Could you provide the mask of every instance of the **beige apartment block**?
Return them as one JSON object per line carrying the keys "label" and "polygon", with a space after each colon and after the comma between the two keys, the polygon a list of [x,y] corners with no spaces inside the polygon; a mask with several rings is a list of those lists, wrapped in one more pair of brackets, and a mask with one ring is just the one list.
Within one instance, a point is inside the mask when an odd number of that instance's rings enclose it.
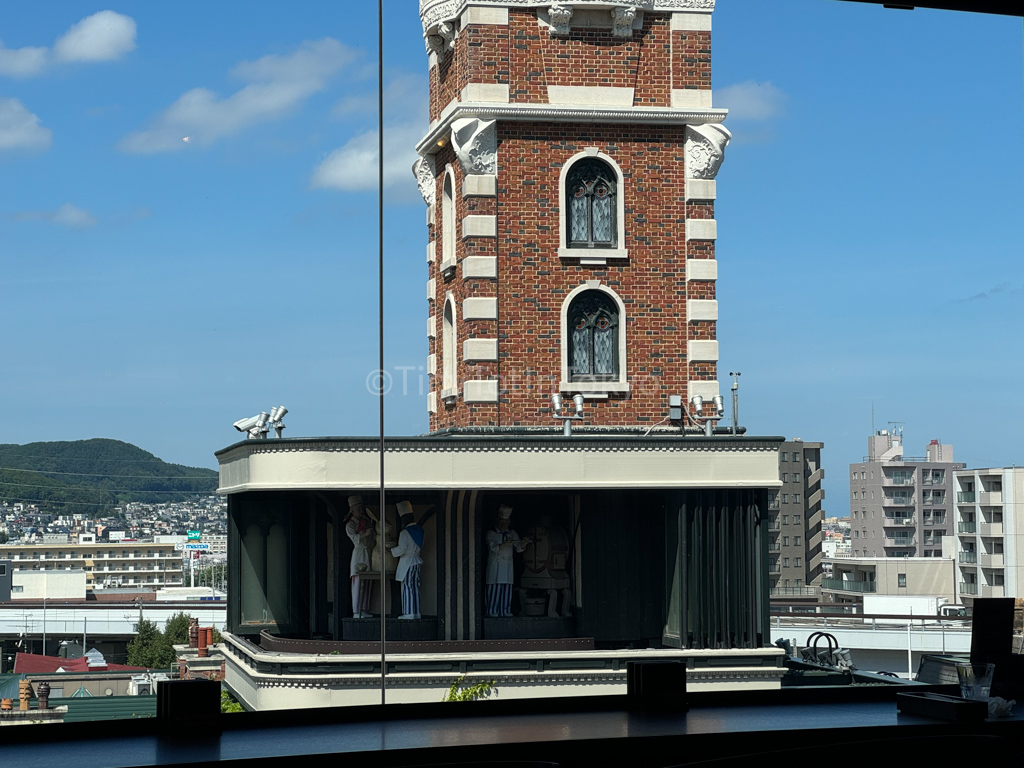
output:
{"label": "beige apartment block", "polygon": [[183,585],[182,553],[175,550],[174,544],[155,544],[150,542],[67,544],[15,545],[0,546],[0,559],[10,560],[14,574],[29,571],[48,572],[85,571],[87,591],[116,587],[151,587],[155,589],[167,586],[179,586]]}
{"label": "beige apartment block", "polygon": [[954,473],[956,532],[951,554],[955,554],[957,573],[957,590],[959,601],[968,606],[977,597],[1020,597],[1024,591],[1024,505],[1024,467],[961,470]]}
{"label": "beige apartment block", "polygon": [[863,604],[865,595],[872,595],[943,598],[950,603],[955,603],[954,564],[952,558],[920,557],[881,557],[855,558],[838,558],[831,561],[832,576],[821,580],[822,600],[829,602]]}

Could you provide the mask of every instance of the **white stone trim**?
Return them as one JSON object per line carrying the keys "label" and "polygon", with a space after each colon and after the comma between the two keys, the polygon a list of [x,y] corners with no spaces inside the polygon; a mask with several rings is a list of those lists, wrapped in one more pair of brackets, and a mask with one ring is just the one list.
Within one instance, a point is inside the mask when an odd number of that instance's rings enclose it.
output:
{"label": "white stone trim", "polygon": [[426,248],[426,261],[429,263],[433,263],[436,258],[436,241],[432,240],[428,242]]}
{"label": "white stone trim", "polygon": [[718,341],[704,340],[691,340],[687,341],[687,359],[691,362],[717,362],[719,359],[719,348]]}
{"label": "white stone trim", "polygon": [[428,413],[436,413],[437,409],[437,392],[432,391],[427,394],[427,407]]}
{"label": "white stone trim", "polygon": [[628,260],[628,249],[611,248],[607,249],[603,248],[586,249],[559,247],[558,254],[560,258],[579,259],[582,266],[603,266],[610,260]]}
{"label": "white stone trim", "polygon": [[509,103],[509,85],[497,83],[468,83],[463,89],[460,95],[461,102],[486,102],[501,103],[505,104]]}
{"label": "white stone trim", "polygon": [[673,89],[671,95],[671,105],[674,108],[687,109],[712,109],[712,91],[709,89]]}
{"label": "white stone trim", "polygon": [[[604,285],[598,280],[588,280],[571,291],[563,301],[560,312],[560,391],[572,393],[593,393],[626,392],[630,390],[627,378],[627,364],[626,313],[625,306],[620,296],[612,289]],[[619,332],[618,345],[619,377],[617,381],[594,382],[575,382],[570,380],[568,356],[569,334],[567,317],[569,307],[578,294],[589,290],[598,290],[612,297],[619,311]]]}
{"label": "white stone trim", "polygon": [[670,31],[712,31],[712,14],[708,12],[676,12],[671,14],[670,25]]}
{"label": "white stone trim", "polygon": [[707,179],[689,178],[685,180],[685,195],[687,201],[696,200],[715,200],[717,191],[716,187],[717,183],[715,179]]}
{"label": "white stone trim", "polygon": [[497,176],[494,174],[469,174],[464,177],[462,197],[479,196],[492,197],[496,195]]}
{"label": "white stone trim", "polygon": [[467,403],[494,403],[498,402],[498,380],[467,380],[463,386],[463,400]]}
{"label": "white stone trim", "polygon": [[462,12],[460,23],[460,29],[472,24],[484,25],[507,26],[509,22],[508,8],[481,7],[469,6]]}
{"label": "white stone trim", "polygon": [[478,338],[474,339],[468,339],[463,342],[463,359],[467,361],[474,361],[495,362],[498,358],[498,343],[497,339]]}
{"label": "white stone trim", "polygon": [[717,221],[713,219],[686,219],[685,224],[685,237],[686,241],[699,240],[717,240]]}
{"label": "white stone trim", "polygon": [[687,318],[689,322],[700,321],[717,321],[718,317],[718,303],[716,300],[700,299],[691,299],[687,301]]}
{"label": "white stone trim", "polygon": [[548,100],[550,104],[595,106],[606,107],[628,107],[633,105],[634,97],[634,88],[630,87],[600,86],[562,86],[548,85]]}
{"label": "white stone trim", "polygon": [[427,338],[436,338],[436,315],[430,315],[427,319]]}
{"label": "white stone trim", "polygon": [[497,237],[497,228],[496,215],[470,214],[463,218],[463,225],[462,238],[465,239],[475,237]]}
{"label": "white stone trim", "polygon": [[688,389],[687,393],[689,400],[698,394],[707,402],[720,394],[719,382],[716,380],[707,381],[703,380],[692,380],[688,382]]}
{"label": "white stone trim", "polygon": [[[470,4],[478,8],[491,7],[506,8],[546,8],[551,6],[554,0],[420,0],[420,14],[424,35],[430,34],[439,23],[462,17],[464,12]],[[641,10],[660,12],[703,11],[709,14],[715,9],[715,0],[633,0],[628,4]],[[572,0],[571,4],[575,9],[600,8],[609,9],[619,3],[602,0]]]}
{"label": "white stone trim", "polygon": [[[625,199],[624,178],[620,167],[614,159],[594,147],[588,147],[572,156],[565,161],[560,172],[558,187],[559,233],[559,254],[560,258],[617,259],[628,259],[628,251],[625,247]],[[608,164],[615,173],[617,186],[616,197],[616,230],[617,242],[615,248],[605,249],[590,249],[568,248],[566,240],[567,220],[567,212],[565,208],[566,191],[565,186],[568,173],[572,165],[579,160],[595,157]]]}
{"label": "white stone trim", "polygon": [[426,372],[430,375],[436,375],[436,369],[437,357],[436,353],[427,356],[426,367]]}
{"label": "white stone trim", "polygon": [[717,280],[718,274],[717,259],[687,259],[686,264],[686,278],[688,282],[692,280],[714,281]]}
{"label": "white stone trim", "polygon": [[497,277],[497,258],[484,256],[472,256],[463,258],[462,265],[462,275],[463,279],[493,279]]}
{"label": "white stone trim", "polygon": [[497,319],[497,298],[474,297],[463,300],[463,320],[493,320]]}
{"label": "white stone trim", "polygon": [[506,104],[490,103],[463,103],[453,100],[446,107],[438,121],[432,125],[427,134],[416,146],[416,151],[421,155],[435,153],[439,148],[438,141],[444,145],[449,141],[450,127],[455,120],[471,117],[489,120],[547,122],[593,122],[629,125],[688,125],[719,124],[728,116],[728,109],[680,109],[669,107],[591,107],[527,103]]}
{"label": "white stone trim", "polygon": [[435,224],[436,221],[435,217],[436,207],[436,203],[431,205],[427,206],[426,213],[426,226],[428,227]]}
{"label": "white stone trim", "polygon": [[428,302],[434,302],[436,298],[436,283],[435,278],[430,278],[427,282],[427,298]]}

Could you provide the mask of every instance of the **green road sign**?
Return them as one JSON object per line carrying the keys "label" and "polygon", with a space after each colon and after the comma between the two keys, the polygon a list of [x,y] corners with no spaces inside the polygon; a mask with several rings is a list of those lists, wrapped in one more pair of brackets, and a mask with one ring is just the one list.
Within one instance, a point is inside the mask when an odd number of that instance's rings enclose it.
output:
{"label": "green road sign", "polygon": [[187,530],[187,536],[189,541],[198,540],[201,538],[201,530]]}

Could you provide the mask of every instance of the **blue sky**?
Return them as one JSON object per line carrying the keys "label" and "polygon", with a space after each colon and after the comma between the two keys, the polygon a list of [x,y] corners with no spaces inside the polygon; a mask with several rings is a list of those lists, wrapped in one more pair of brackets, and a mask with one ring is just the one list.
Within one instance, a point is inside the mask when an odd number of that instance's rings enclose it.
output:
{"label": "blue sky", "polygon": [[[375,9],[368,4],[307,1],[291,4],[219,2],[15,4],[0,21],[0,261],[4,421],[1,442],[111,437],[135,443],[172,462],[215,467],[214,451],[237,440],[231,422],[281,403],[289,408],[287,436],[374,433],[376,405],[364,382],[376,365]],[[741,422],[752,432],[824,441],[828,513],[847,515],[846,465],[864,454],[874,402],[876,426],[905,422],[908,453],[919,456],[932,437],[955,444],[957,459],[978,466],[1024,463],[1016,434],[1022,422],[1020,214],[1024,200],[1024,100],[1020,19],[921,10],[907,12],[827,0],[718,0],[713,33],[715,104],[732,109],[726,124],[735,135],[718,178],[721,372],[741,369]],[[412,143],[425,131],[426,62],[415,0],[386,0],[387,281],[388,431],[396,435],[426,431],[424,209],[411,175]]]}

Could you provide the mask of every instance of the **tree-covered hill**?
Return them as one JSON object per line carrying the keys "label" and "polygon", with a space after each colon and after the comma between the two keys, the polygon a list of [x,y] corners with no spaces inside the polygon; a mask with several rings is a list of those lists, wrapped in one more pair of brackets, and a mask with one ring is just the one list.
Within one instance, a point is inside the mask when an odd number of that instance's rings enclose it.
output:
{"label": "tree-covered hill", "polygon": [[29,443],[25,445],[0,444],[0,500],[51,502],[55,511],[64,507],[73,512],[102,512],[102,508],[134,501],[156,503],[180,501],[192,495],[213,493],[217,486],[217,471],[167,463],[138,447],[121,441],[98,438],[79,441]]}

